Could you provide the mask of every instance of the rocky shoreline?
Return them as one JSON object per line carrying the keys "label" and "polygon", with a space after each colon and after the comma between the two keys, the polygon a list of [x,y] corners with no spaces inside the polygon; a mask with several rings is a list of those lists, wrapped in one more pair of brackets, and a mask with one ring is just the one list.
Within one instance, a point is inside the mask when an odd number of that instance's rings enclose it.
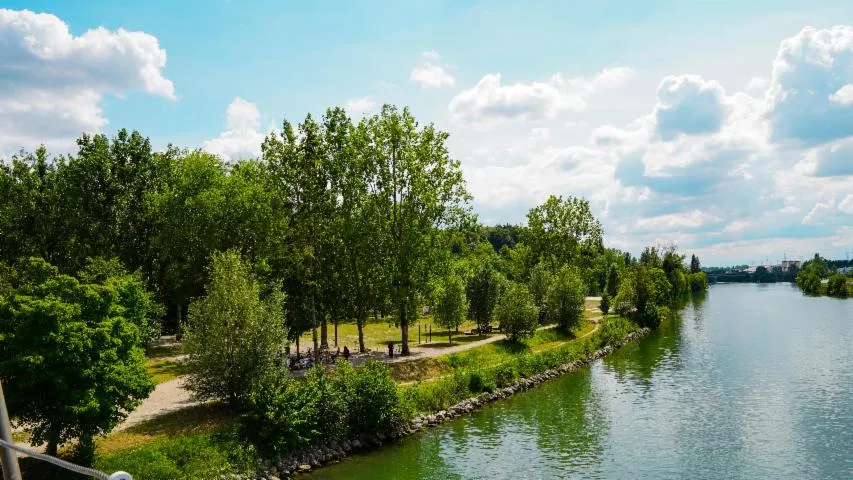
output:
{"label": "rocky shoreline", "polygon": [[437,413],[419,416],[402,425],[389,435],[381,433],[324,445],[318,445],[301,452],[286,455],[274,461],[266,460],[263,464],[263,474],[257,478],[261,480],[279,480],[310,471],[325,464],[336,462],[351,454],[378,449],[385,443],[407,436],[476,410],[491,402],[506,398],[519,392],[527,390],[541,383],[578,369],[609,354],[627,344],[645,336],[651,331],[647,327],[628,335],[616,344],[608,345],[592,353],[589,357],[562,365],[527,378],[520,379],[512,385],[467,399]]}

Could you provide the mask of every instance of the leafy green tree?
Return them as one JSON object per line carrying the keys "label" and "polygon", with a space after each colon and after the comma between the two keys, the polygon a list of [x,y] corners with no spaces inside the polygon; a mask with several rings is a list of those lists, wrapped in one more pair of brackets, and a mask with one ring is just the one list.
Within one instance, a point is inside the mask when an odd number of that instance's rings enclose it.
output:
{"label": "leafy green tree", "polygon": [[584,296],[585,287],[576,270],[564,266],[556,274],[547,293],[546,306],[549,320],[556,322],[559,327],[568,332],[579,324],[583,316],[585,295]]}
{"label": "leafy green tree", "polygon": [[434,317],[436,323],[440,326],[447,329],[449,343],[452,343],[452,331],[458,331],[459,326],[465,321],[465,315],[468,309],[468,305],[462,280],[457,275],[452,275],[444,279],[438,293]]}
{"label": "leafy green tree", "polygon": [[826,287],[826,295],[843,298],[848,295],[847,283],[847,279],[842,273],[837,273],[829,277]]}
{"label": "leafy green tree", "polygon": [[533,267],[530,272],[530,279],[528,283],[529,291],[533,298],[534,304],[537,308],[538,312],[538,318],[540,323],[544,323],[547,319],[547,296],[554,278],[551,273],[547,268],[544,263],[540,262]]}
{"label": "leafy green tree", "polygon": [[506,282],[505,278],[488,262],[484,262],[479,265],[468,281],[466,291],[467,297],[470,305],[469,309],[471,317],[477,322],[478,327],[482,328],[489,325],[492,319],[495,307]]}
{"label": "leafy green tree", "polygon": [[670,298],[672,287],[668,280],[664,271],[659,268],[650,268],[639,262],[627,268],[623,273],[619,291],[613,302],[617,313],[621,315],[633,318],[638,324],[655,328],[660,320],[658,308],[667,305]]}
{"label": "leafy green tree", "polygon": [[799,287],[805,294],[812,295],[818,295],[822,292],[821,277],[812,269],[803,269],[796,275],[796,282]]}
{"label": "leafy green tree", "polygon": [[600,311],[606,316],[609,312],[610,308],[610,295],[605,291],[602,295],[601,300],[599,306]]}
{"label": "leafy green tree", "polygon": [[142,310],[149,300],[142,287],[118,289],[119,282],[87,282],[59,273],[57,268],[38,258],[29,258],[19,269],[17,284],[11,294],[0,297],[0,371],[11,416],[18,422],[32,429],[32,442],[47,442],[47,453],[55,455],[60,444],[76,438],[81,458],[88,461],[94,453],[94,438],[110,431],[153,390],[154,384],[145,372],[140,330],[134,321],[147,315]]}
{"label": "leafy green tree", "polygon": [[522,284],[512,283],[503,293],[496,307],[495,315],[502,330],[510,341],[517,341],[534,335],[538,322],[538,312],[532,296],[526,286]]}
{"label": "leafy green tree", "polygon": [[689,275],[689,281],[691,292],[695,293],[700,292],[706,291],[708,288],[708,280],[707,275],[703,272],[699,271]]}
{"label": "leafy green tree", "polygon": [[766,283],[770,281],[771,277],[770,273],[765,266],[760,266],[756,268],[754,278],[757,283]]}
{"label": "leafy green tree", "polygon": [[247,265],[236,251],[214,253],[210,269],[210,282],[206,289],[206,296],[191,303],[184,341],[184,349],[188,356],[187,365],[191,375],[186,385],[197,397],[205,399],[225,399],[232,405],[236,405],[246,399],[253,385],[281,359],[286,339],[283,318],[284,298],[280,292],[273,291],[262,299],[260,286]]}
{"label": "leafy green tree", "polygon": [[606,288],[608,296],[612,298],[616,296],[618,292],[619,284],[618,270],[615,264],[611,264],[608,271],[607,278],[607,284]]}
{"label": "leafy green tree", "polygon": [[401,330],[402,354],[409,355],[408,324],[412,321],[411,308],[417,300],[418,290],[424,288],[441,251],[446,247],[446,236],[440,234],[439,228],[451,229],[462,224],[469,215],[468,195],[459,162],[450,158],[446,145],[447,133],[438,131],[431,124],[420,128],[407,108],[401,110],[386,104],[379,115],[372,118],[369,125],[371,154],[378,166],[377,198],[379,211],[384,212],[386,216],[378,243],[385,249],[383,253],[393,292],[392,297],[398,313],[397,317]]}
{"label": "leafy green tree", "polygon": [[602,249],[602,229],[599,221],[592,215],[588,200],[570,196],[565,198],[551,195],[544,203],[530,210],[527,216],[528,226],[522,237],[531,248],[536,259],[549,262],[552,268],[567,264],[575,264],[581,267],[588,267],[592,257],[596,256]]}
{"label": "leafy green tree", "polygon": [[650,268],[662,268],[662,261],[658,247],[646,246],[640,256],[639,262],[644,265]]}
{"label": "leafy green tree", "polygon": [[695,274],[701,272],[701,268],[699,258],[694,254],[695,255],[691,255],[690,272],[691,274]]}

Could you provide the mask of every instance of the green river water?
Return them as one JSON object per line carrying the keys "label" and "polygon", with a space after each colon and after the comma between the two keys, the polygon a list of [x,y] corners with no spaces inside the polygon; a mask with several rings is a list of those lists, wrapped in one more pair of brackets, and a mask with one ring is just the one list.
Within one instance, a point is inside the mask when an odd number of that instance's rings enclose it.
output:
{"label": "green river water", "polygon": [[853,478],[853,300],[805,297],[790,284],[713,285],[705,298],[688,303],[677,320],[667,322],[654,334],[580,370],[484,408],[478,412],[411,437],[372,453],[353,457],[312,473],[311,479],[379,479],[688,478],[779,478],[792,479]]}

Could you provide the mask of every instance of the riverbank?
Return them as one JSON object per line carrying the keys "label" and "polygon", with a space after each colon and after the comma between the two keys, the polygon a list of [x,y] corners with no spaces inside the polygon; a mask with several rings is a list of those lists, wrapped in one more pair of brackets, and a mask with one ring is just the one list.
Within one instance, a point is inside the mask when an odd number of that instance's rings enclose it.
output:
{"label": "riverbank", "polygon": [[625,335],[621,340],[610,342],[587,355],[583,358],[560,364],[529,376],[523,376],[506,386],[465,399],[449,407],[430,414],[419,415],[386,434],[381,432],[371,436],[364,436],[323,445],[314,446],[303,451],[282,456],[277,459],[264,461],[262,478],[272,480],[291,477],[342,459],[352,454],[381,448],[385,443],[397,440],[473,412],[495,401],[507,398],[517,393],[525,391],[541,383],[579,369],[648,334],[651,330],[644,328]]}

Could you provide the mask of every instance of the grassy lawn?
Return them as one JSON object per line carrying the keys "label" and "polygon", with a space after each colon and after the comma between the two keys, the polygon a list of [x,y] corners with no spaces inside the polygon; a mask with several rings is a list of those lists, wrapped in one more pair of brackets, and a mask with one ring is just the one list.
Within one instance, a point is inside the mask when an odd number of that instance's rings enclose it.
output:
{"label": "grassy lawn", "polygon": [[185,363],[171,359],[159,359],[157,360],[147,360],[145,366],[147,371],[154,380],[156,385],[171,380],[187,373]]}
{"label": "grassy lawn", "polygon": [[160,345],[151,346],[146,348],[146,356],[149,358],[156,358],[163,357],[176,356],[182,354],[182,345],[179,343],[174,343],[170,344]]}
{"label": "grassy lawn", "polygon": [[[388,342],[400,343],[401,336],[400,329],[387,319],[376,319],[370,318],[364,328],[364,340],[367,348],[386,351]],[[427,343],[427,334],[432,327],[432,343],[439,344],[435,347],[447,346],[447,331],[434,324],[431,316],[425,316],[409,326],[409,336],[410,346],[418,346],[418,326],[421,330],[421,345]],[[358,345],[358,334],[355,322],[347,322],[338,324],[338,345],[342,348],[347,345],[352,352],[357,351]],[[312,334],[310,330],[301,336],[300,349],[305,350],[312,346]],[[460,332],[470,331],[477,326],[475,322],[468,320],[460,326]],[[330,348],[334,348],[334,325],[328,324],[328,337]],[[473,341],[470,336],[463,336],[461,332],[458,336],[460,341]],[[453,344],[457,343],[457,334],[453,333]],[[295,345],[291,345],[291,350],[295,349]]]}
{"label": "grassy lawn", "polygon": [[391,365],[393,379],[399,382],[409,382],[427,379],[451,373],[455,370],[493,366],[504,362],[521,353],[542,350],[560,345],[594,330],[595,326],[592,322],[584,322],[570,334],[557,329],[538,330],[533,337],[526,339],[519,343],[514,343],[507,340],[501,340],[467,350],[435,358],[426,358],[410,362],[395,363]]}

